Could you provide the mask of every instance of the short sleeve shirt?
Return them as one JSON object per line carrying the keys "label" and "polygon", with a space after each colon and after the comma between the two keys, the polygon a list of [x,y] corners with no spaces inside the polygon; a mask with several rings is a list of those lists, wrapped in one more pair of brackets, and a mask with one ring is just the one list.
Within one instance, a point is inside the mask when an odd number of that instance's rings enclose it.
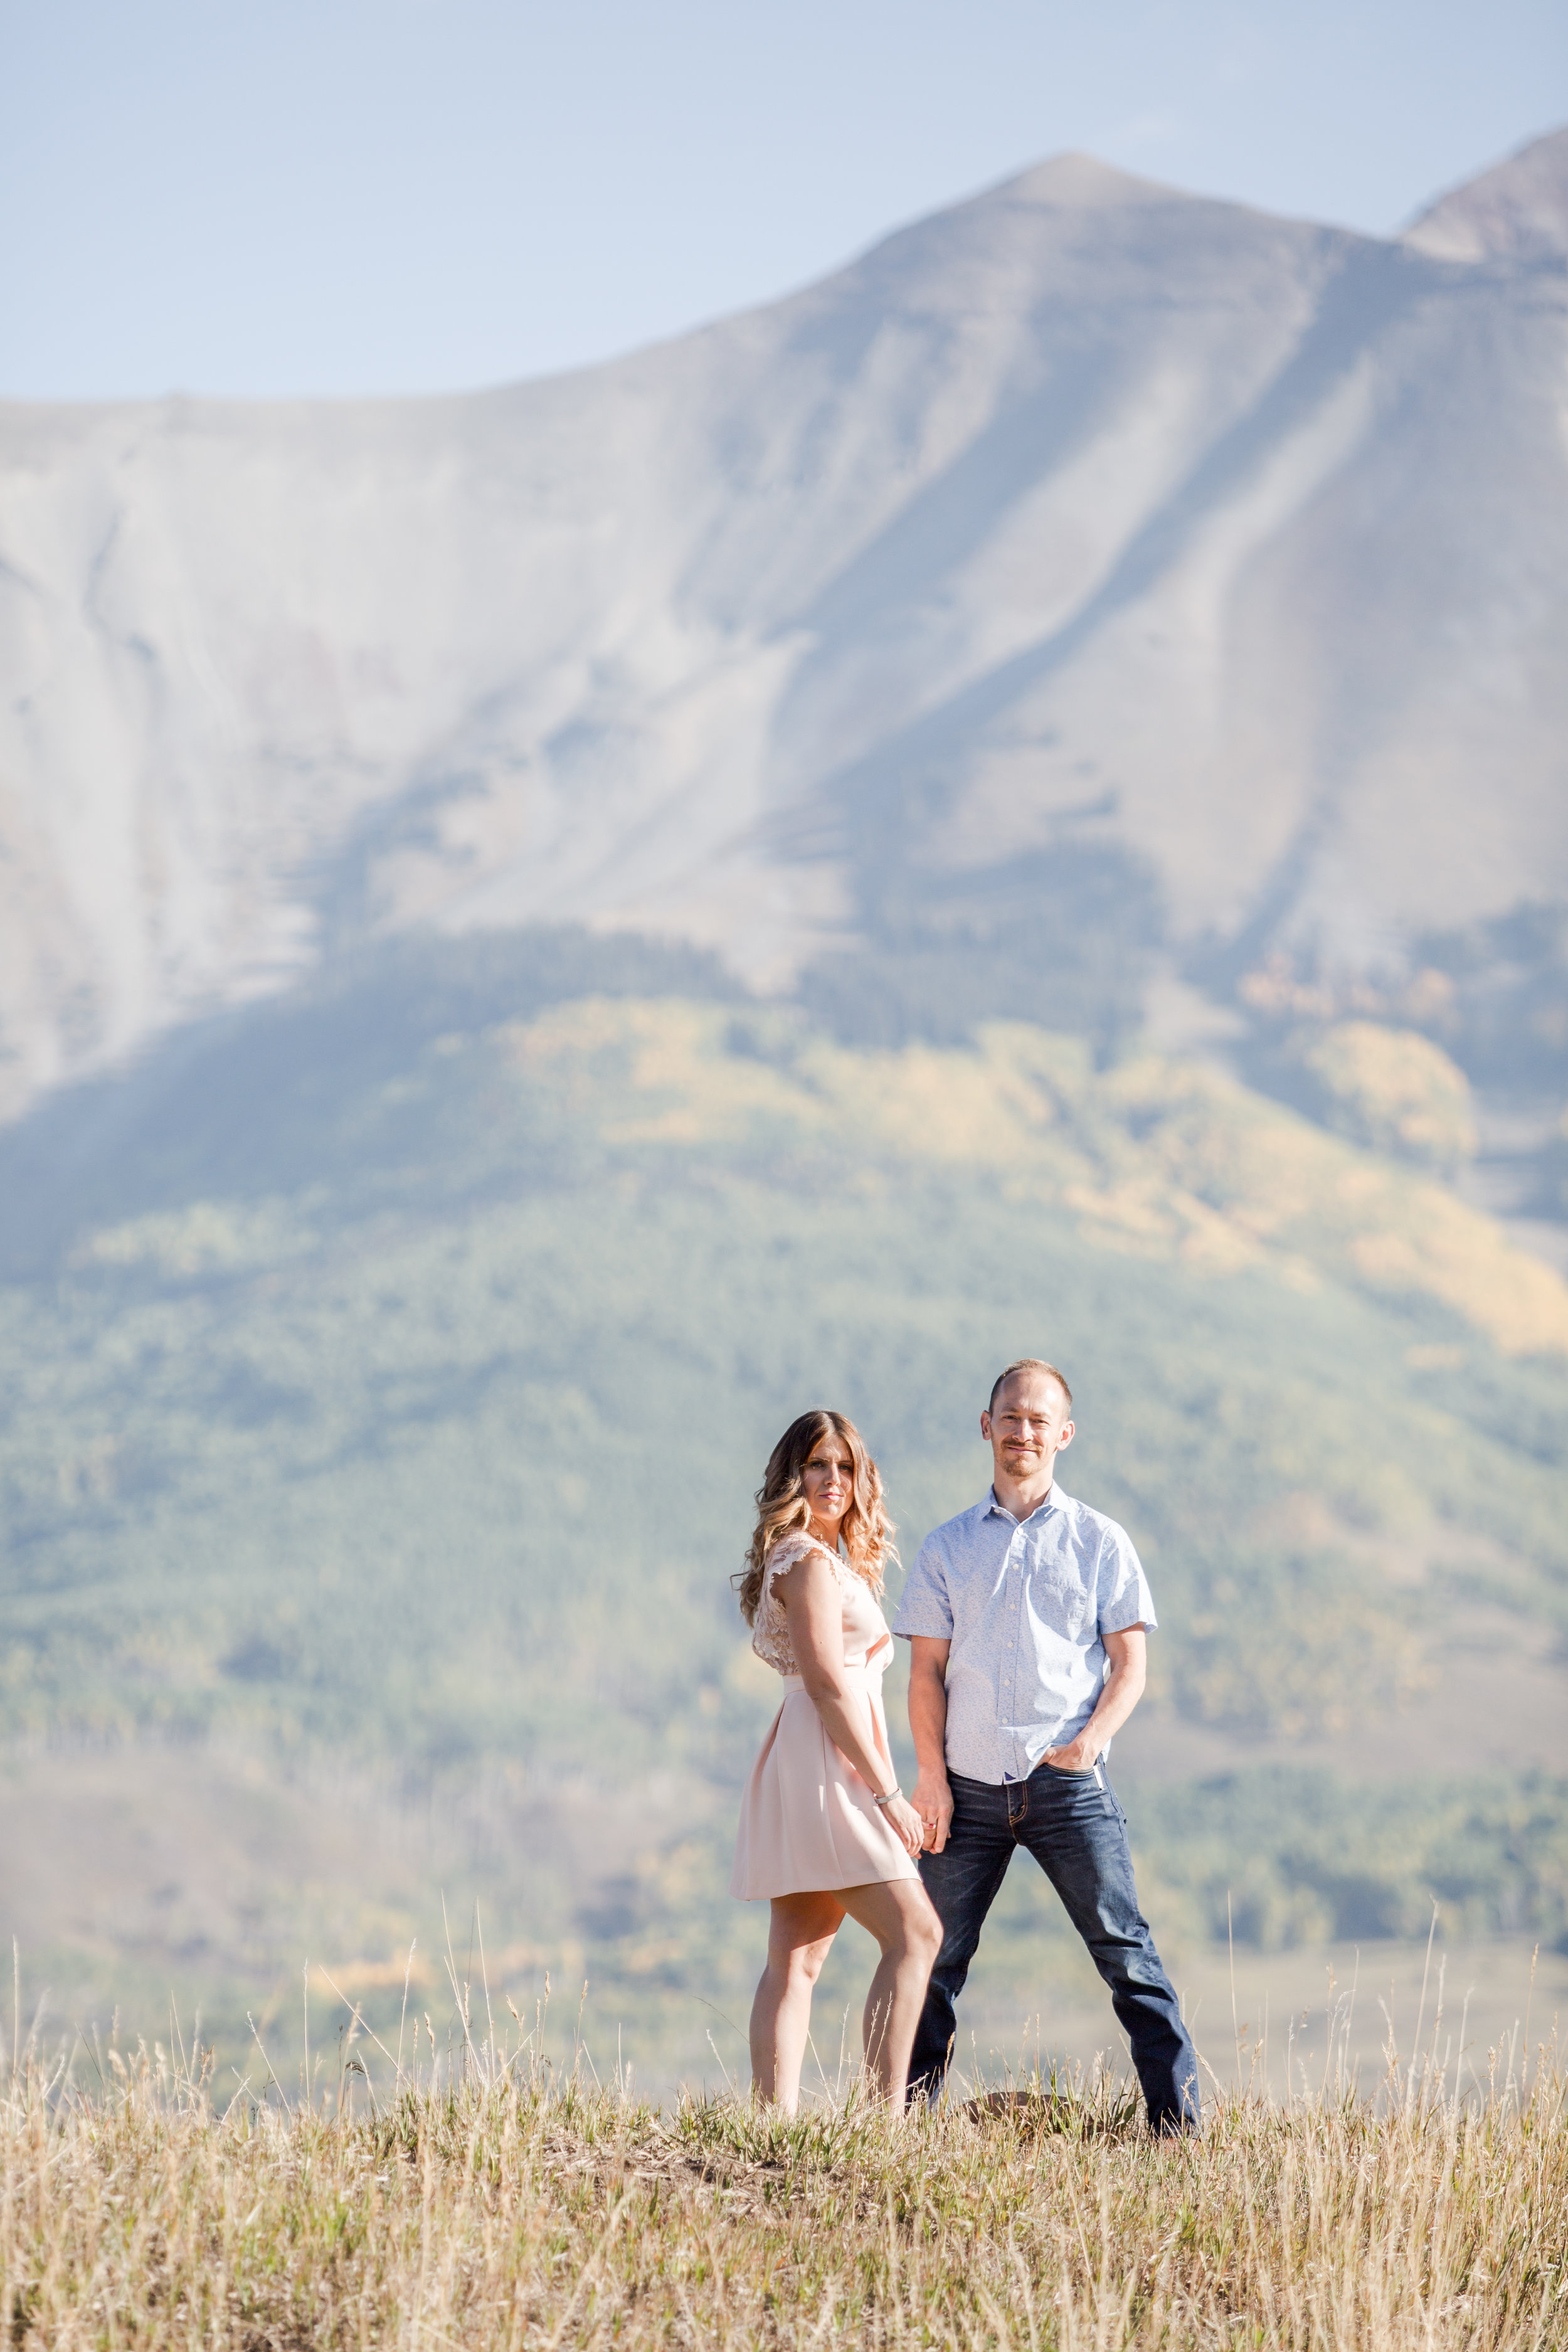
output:
{"label": "short sleeve shirt", "polygon": [[891,1630],[898,1635],[948,1639],[946,1742],[947,1766],[961,1776],[994,1784],[1028,1776],[1047,1748],[1068,1743],[1091,1717],[1109,1669],[1102,1634],[1156,1622],[1152,1596],[1137,1552],[1123,1528],[1054,1486],[1031,1516],[1020,1523],[991,1496],[934,1530],[925,1540],[902,1592]]}

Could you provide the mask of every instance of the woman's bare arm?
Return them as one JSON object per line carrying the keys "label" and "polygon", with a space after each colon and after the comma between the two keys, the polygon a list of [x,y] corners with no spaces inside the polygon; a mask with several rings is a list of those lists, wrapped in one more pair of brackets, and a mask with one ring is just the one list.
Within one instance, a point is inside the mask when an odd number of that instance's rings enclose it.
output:
{"label": "woman's bare arm", "polygon": [[[845,1670],[841,1596],[836,1574],[825,1552],[814,1547],[774,1580],[772,1589],[781,1601],[802,1681],[832,1741],[876,1796],[883,1794],[895,1782],[892,1769],[870,1738],[869,1713],[851,1691]],[[921,1824],[911,1807],[900,1797],[882,1810],[911,1854],[920,1852]]]}

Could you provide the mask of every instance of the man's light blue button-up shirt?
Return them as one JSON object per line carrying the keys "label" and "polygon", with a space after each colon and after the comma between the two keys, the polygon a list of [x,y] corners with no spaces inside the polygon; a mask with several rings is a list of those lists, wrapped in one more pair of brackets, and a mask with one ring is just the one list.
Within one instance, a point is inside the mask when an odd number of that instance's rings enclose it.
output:
{"label": "man's light blue button-up shirt", "polygon": [[1092,1716],[1109,1667],[1101,1634],[1156,1622],[1150,1590],[1132,1542],[1118,1524],[1053,1486],[1044,1500],[1021,1524],[991,1496],[928,1535],[905,1585],[891,1630],[898,1635],[948,1639],[946,1750],[949,1770],[991,1784],[1027,1777],[1047,1748],[1069,1743]]}

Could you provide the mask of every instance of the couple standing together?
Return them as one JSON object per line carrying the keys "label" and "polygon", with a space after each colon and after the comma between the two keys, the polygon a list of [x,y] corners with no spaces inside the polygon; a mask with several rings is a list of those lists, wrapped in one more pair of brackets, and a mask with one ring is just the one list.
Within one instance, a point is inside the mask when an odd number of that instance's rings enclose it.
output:
{"label": "couple standing together", "polygon": [[[786,1696],[754,1765],[743,1801],[731,1893],[772,1903],[768,1958],[751,2012],[751,2048],[755,2092],[793,2113],[797,2104],[814,1985],[846,1915],[868,1929],[881,1948],[863,2016],[867,2067],[887,2100],[940,2095],[954,2039],[954,2004],[1015,1848],[1023,1845],[1047,1874],[1109,1988],[1156,2131],[1197,2127],[1196,2056],[1136,1896],[1124,1815],[1104,1769],[1110,1741],[1143,1690],[1146,1628],[1156,1621],[1142,1568],[1125,1531],[1055,1486],[1055,1460],[1074,1436],[1069,1388],[1057,1368],[1033,1358],[1012,1364],[997,1380],[980,1425],[994,1458],[990,1496],[927,1537],[889,1629],[877,1602],[893,1540],[878,1471],[852,1423],[832,1411],[803,1414],[781,1438],[768,1464],[740,1597],[757,1654],[783,1677]],[[920,1771],[911,1803],[897,1787],[879,1688],[895,1633],[912,1643],[909,1710]]]}

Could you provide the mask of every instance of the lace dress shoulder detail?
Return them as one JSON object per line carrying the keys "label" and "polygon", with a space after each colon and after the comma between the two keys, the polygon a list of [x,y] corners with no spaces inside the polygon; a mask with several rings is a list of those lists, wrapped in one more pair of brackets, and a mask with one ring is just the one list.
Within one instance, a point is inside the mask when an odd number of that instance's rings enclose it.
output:
{"label": "lace dress shoulder detail", "polygon": [[764,1563],[762,1592],[753,1625],[752,1645],[755,1654],[782,1675],[793,1675],[799,1671],[790,1637],[784,1610],[773,1590],[774,1576],[786,1570],[809,1550],[818,1550],[829,1560],[841,1582],[845,1572],[844,1563],[816,1538],[798,1529],[781,1538],[769,1550]]}

